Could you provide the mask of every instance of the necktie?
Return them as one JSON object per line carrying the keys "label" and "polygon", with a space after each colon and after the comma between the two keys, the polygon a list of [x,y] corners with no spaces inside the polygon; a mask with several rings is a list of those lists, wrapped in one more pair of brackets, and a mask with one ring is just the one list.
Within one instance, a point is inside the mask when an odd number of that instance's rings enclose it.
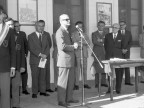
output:
{"label": "necktie", "polygon": [[115,33],[113,38],[115,42],[117,35]]}
{"label": "necktie", "polygon": [[39,41],[41,48],[42,46],[42,36],[40,32],[39,34]]}
{"label": "necktie", "polygon": [[124,35],[125,33],[125,31],[123,29],[121,34]]}

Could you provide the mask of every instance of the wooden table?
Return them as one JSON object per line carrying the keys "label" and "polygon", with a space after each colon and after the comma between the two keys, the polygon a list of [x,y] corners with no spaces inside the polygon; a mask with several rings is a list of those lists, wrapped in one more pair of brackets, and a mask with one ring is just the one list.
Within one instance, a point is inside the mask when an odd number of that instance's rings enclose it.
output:
{"label": "wooden table", "polygon": [[112,102],[113,98],[113,82],[114,78],[115,68],[120,68],[131,67],[135,67],[135,91],[138,92],[138,70],[137,72],[138,68],[136,67],[140,66],[144,66],[144,59],[128,59],[124,60],[105,60],[101,62],[103,63],[105,68],[106,68],[108,69],[104,72],[108,73],[108,74],[110,77],[110,99]]}

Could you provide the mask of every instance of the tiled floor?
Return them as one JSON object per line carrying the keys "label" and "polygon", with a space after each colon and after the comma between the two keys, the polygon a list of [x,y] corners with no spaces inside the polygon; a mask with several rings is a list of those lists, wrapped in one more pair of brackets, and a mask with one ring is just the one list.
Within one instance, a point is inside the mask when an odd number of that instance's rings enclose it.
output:
{"label": "tiled floor", "polygon": [[[98,97],[98,92],[96,88],[92,87],[90,90],[86,89],[85,92],[85,100],[83,104],[86,104],[86,107],[85,105],[77,107],[75,108],[144,108],[144,84],[139,83],[139,92],[137,93],[135,93],[135,86],[127,86],[123,84],[122,87],[122,91],[120,95],[114,93],[114,101],[110,101],[109,94],[105,94],[105,93],[107,90],[107,88],[103,87],[102,88],[101,92],[101,97]],[[33,99],[32,100],[31,95],[27,96],[25,95],[21,95],[21,107],[24,108],[64,108],[57,105],[57,93],[55,92],[53,93],[51,93],[49,97],[45,97],[41,96],[39,96],[39,94],[37,99]],[[74,91],[74,98],[79,100],[81,101],[77,104],[81,104],[82,102],[82,91],[81,89],[79,90]],[[71,104],[72,106],[76,104]],[[91,103],[92,104],[87,104],[87,103]]]}

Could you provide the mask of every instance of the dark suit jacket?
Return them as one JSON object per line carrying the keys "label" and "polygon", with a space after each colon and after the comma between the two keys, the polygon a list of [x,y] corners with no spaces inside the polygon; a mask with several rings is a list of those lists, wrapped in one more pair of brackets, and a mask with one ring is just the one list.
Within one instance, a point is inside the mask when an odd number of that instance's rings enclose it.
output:
{"label": "dark suit jacket", "polygon": [[122,58],[122,52],[123,44],[123,40],[121,34],[117,34],[117,37],[115,41],[114,42],[113,35],[112,33],[108,33],[110,34],[106,34],[104,43],[106,54],[105,58],[108,60],[111,58],[115,58],[114,57],[118,58]]}
{"label": "dark suit jacket", "polygon": [[0,72],[10,72],[10,68],[13,67],[17,66],[16,65],[16,57],[15,44],[14,31],[11,29],[10,29],[5,39],[0,47]]}
{"label": "dark suit jacket", "polygon": [[120,30],[119,29],[119,34],[121,34],[123,38],[124,42],[123,45],[123,49],[127,49],[129,51],[125,54],[124,58],[129,58],[130,56],[130,49],[132,42],[132,36],[130,31],[126,30],[125,29],[125,33],[126,34],[122,35]]}
{"label": "dark suit jacket", "polygon": [[68,32],[62,27],[61,27],[57,30],[56,35],[56,39],[58,51],[58,57],[57,66],[60,67],[73,67],[74,65],[74,59],[75,61],[74,54],[74,46],[72,45],[72,41],[70,36]]}
{"label": "dark suit jacket", "polygon": [[19,36],[21,36],[23,40],[24,44],[25,55],[27,56],[28,54],[28,42],[26,37],[26,33],[22,31],[19,31]]}
{"label": "dark suit jacket", "polygon": [[15,37],[16,49],[15,47],[16,51],[16,70],[20,71],[21,66],[22,67],[25,68],[25,52],[24,45],[24,41],[22,36],[19,36],[21,35],[15,32]]}
{"label": "dark suit jacket", "polygon": [[45,32],[43,32],[42,37],[42,47],[40,46],[38,37],[36,33],[37,32],[35,32],[31,33],[28,37],[28,43],[30,54],[30,64],[34,64],[38,65],[40,60],[39,54],[41,53],[47,55],[47,57],[50,53],[50,46],[48,41],[48,37],[49,33]]}

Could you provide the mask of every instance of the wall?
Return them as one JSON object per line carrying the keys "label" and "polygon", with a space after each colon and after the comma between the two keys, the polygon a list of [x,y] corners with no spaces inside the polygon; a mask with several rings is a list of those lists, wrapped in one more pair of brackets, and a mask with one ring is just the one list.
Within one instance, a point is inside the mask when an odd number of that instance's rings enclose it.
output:
{"label": "wall", "polygon": [[[45,20],[46,24],[45,31],[48,31],[52,36],[53,30],[53,0],[38,0],[38,20],[40,19]],[[17,20],[17,0],[7,0],[8,2],[7,1],[8,7],[8,13],[9,17],[14,18],[12,19]],[[21,30],[26,32],[27,35],[35,31],[35,30],[34,26],[21,26]],[[31,71],[29,67],[29,64],[28,67],[28,75],[29,73],[28,77],[29,75],[28,80],[28,86],[31,87]],[[51,58],[51,82],[53,82],[53,63]],[[54,49],[51,49],[51,56],[52,54],[52,50]]]}

